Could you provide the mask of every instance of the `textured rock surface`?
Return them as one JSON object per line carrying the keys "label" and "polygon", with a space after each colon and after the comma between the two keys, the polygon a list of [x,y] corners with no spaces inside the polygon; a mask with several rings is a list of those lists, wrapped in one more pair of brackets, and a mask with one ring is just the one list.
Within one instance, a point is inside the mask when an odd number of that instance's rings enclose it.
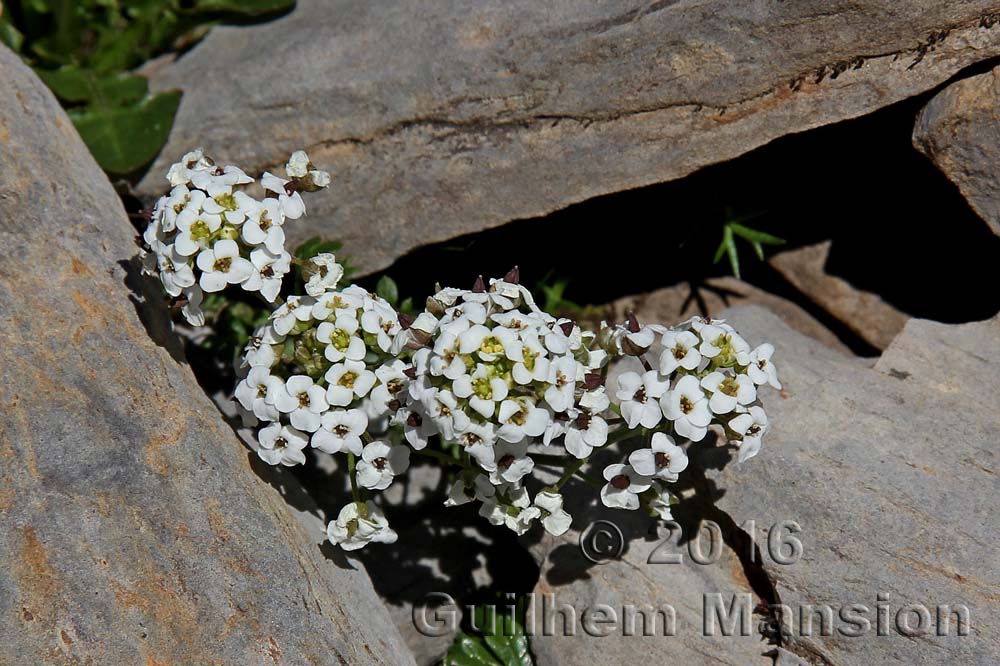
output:
{"label": "textured rock surface", "polygon": [[1000,234],[1000,132],[1000,68],[995,68],[989,72],[966,78],[952,84],[932,98],[917,118],[913,137],[914,145],[932,160],[939,169],[954,182],[973,208],[990,226],[995,233]]}
{"label": "textured rock surface", "polygon": [[174,341],[153,342],[143,323],[159,338],[167,328],[163,306],[142,304],[135,293],[135,274],[126,261],[135,254],[134,234],[117,197],[52,96],[16,56],[0,48],[0,74],[6,90],[0,104],[0,423],[0,664],[412,664],[412,660],[363,569],[343,570],[321,554],[321,519],[301,522],[267,481],[294,494],[295,482],[249,463],[248,454],[176,355]]}
{"label": "textured rock surface", "polygon": [[[767,544],[766,527],[790,519],[801,525],[802,558],[790,565],[778,565],[765,554],[764,565],[780,598],[795,613],[793,636],[786,647],[813,663],[854,664],[938,664],[944,655],[955,663],[988,664],[1000,662],[997,582],[1000,578],[1000,521],[992,507],[1000,493],[998,434],[1000,430],[1000,398],[989,388],[1000,364],[1000,320],[960,325],[947,325],[912,319],[872,369],[860,367],[809,339],[784,329],[773,315],[758,309],[738,309],[729,314],[752,339],[767,337],[781,352],[786,399],[772,400],[769,412],[777,424],[764,452],[750,464],[729,466],[709,476],[726,492],[716,504],[737,521],[756,520],[758,544]],[[958,637],[955,617],[951,617],[951,636],[902,636],[896,629],[896,613],[908,604],[923,604],[935,623],[938,604],[965,605],[970,610],[972,633]],[[834,635],[822,637],[816,624],[811,637],[801,635],[798,612],[805,604],[829,605],[834,611]],[[851,603],[867,606],[871,630],[858,637],[843,636],[841,629],[853,630],[838,614]],[[888,636],[877,636],[876,608],[879,594],[886,594]]]}
{"label": "textured rock surface", "polygon": [[685,283],[660,289],[646,294],[624,297],[611,304],[611,311],[616,321],[621,321],[629,311],[633,311],[641,322],[658,322],[670,325],[684,321],[695,315],[718,317],[725,308],[749,304],[760,305],[779,315],[788,326],[846,354],[851,352],[835,334],[795,303],[732,277],[708,278],[702,285],[697,286]]}
{"label": "textured rock surface", "polygon": [[311,204],[309,221],[289,229],[295,238],[318,232],[345,240],[346,250],[365,272],[380,268],[414,247],[518,219],[541,215],[589,197],[681,177],[703,166],[735,157],[779,136],[860,115],[936,86],[965,66],[1000,54],[1000,27],[990,17],[1000,9],[998,0],[937,0],[919,3],[882,0],[812,0],[792,2],[734,3],[725,0],[580,3],[569,0],[468,3],[397,0],[381,2],[301,0],[293,13],[268,25],[217,28],[191,52],[154,74],[153,88],[181,87],[186,91],[169,143],[140,187],[147,194],[160,193],[166,166],[193,146],[203,145],[218,157],[254,169],[280,164],[290,151],[306,146],[318,165],[334,173],[332,191]]}
{"label": "textured rock surface", "polygon": [[[703,594],[720,593],[726,604],[736,595],[752,592],[743,607],[748,613],[762,598],[791,608],[791,635],[785,637],[778,663],[857,665],[965,663],[986,665],[1000,662],[997,582],[1000,578],[1000,522],[992,508],[1000,493],[998,444],[1000,399],[989,389],[1000,359],[1000,320],[954,326],[912,319],[872,369],[788,328],[776,315],[757,307],[741,307],[723,313],[751,340],[767,339],[777,347],[784,392],[768,394],[767,406],[775,425],[760,456],[740,466],[728,447],[693,447],[692,463],[677,486],[682,495],[695,494],[673,511],[686,536],[694,535],[701,519],[719,524],[726,545],[713,565],[695,565],[687,548],[658,550],[657,554],[682,553],[685,565],[648,564],[646,559],[663,537],[650,542],[639,516],[591,509],[583,521],[608,518],[621,527],[628,545],[623,560],[586,568],[573,535],[554,545],[548,536],[533,551],[547,558],[537,592],[554,592],[558,603],[575,603],[577,610],[599,604],[671,604],[678,614],[676,637],[620,639],[621,629],[605,638],[537,637],[532,644],[542,664],[571,664],[589,661],[640,662],[651,654],[688,663],[757,663],[768,647],[757,638],[759,615],[750,620],[751,636],[702,637]],[[957,636],[957,617],[950,615],[950,636],[902,636],[896,629],[896,613],[909,604],[922,604],[936,624],[938,605],[967,606],[971,620],[971,635]],[[809,604],[833,610],[832,636],[822,636],[818,615],[806,637],[799,611]],[[844,635],[856,629],[838,614],[852,604],[863,604],[870,629],[857,636]],[[888,606],[887,635],[878,636],[877,605]],[[789,535],[802,542],[801,556],[779,565],[792,554]],[[777,529],[769,546],[772,527],[793,520],[801,530]],[[573,563],[586,575],[564,578]],[[917,610],[909,616],[911,629],[919,625]],[[751,532],[758,550],[751,561]]]}
{"label": "textured rock surface", "polygon": [[817,244],[779,253],[769,259],[770,264],[789,282],[857,335],[877,349],[885,349],[903,328],[909,317],[874,293],[858,289],[842,278],[827,272],[826,265],[832,241],[825,241]]}

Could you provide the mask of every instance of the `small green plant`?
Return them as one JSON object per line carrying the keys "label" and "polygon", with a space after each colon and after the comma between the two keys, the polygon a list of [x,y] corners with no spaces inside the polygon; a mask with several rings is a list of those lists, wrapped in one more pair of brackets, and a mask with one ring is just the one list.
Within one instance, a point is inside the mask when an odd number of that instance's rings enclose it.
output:
{"label": "small green plant", "polygon": [[724,255],[728,257],[733,274],[736,278],[741,278],[738,248],[736,242],[737,236],[749,242],[760,260],[764,259],[763,245],[773,246],[784,244],[785,240],[758,230],[745,226],[744,222],[760,215],[760,213],[742,216],[737,218],[733,217],[732,211],[727,210],[723,230],[722,239],[714,257],[714,263],[718,263]]}
{"label": "small green plant", "polygon": [[475,605],[471,620],[472,627],[467,631],[460,631],[443,660],[443,666],[533,666],[534,662],[529,649],[529,640],[524,630],[524,621],[528,598],[522,595],[515,602],[505,601]]}
{"label": "small green plant", "polygon": [[102,168],[110,174],[130,174],[153,160],[166,141],[181,98],[180,90],[149,94],[146,78],[131,71],[147,60],[164,52],[186,48],[204,36],[212,25],[225,21],[258,19],[291,9],[295,0],[14,0],[0,4],[0,42],[21,55],[65,106],[74,125]]}

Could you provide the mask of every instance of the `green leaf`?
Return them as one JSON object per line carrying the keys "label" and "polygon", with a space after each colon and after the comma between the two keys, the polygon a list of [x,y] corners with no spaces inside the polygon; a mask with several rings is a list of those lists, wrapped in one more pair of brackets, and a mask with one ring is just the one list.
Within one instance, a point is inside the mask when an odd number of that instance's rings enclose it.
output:
{"label": "green leaf", "polygon": [[5,14],[0,14],[0,42],[15,52],[20,52],[24,42],[24,35],[11,23],[9,18]]}
{"label": "green leaf", "polygon": [[462,632],[457,635],[442,662],[442,666],[505,666],[494,657],[481,637],[476,637]]}
{"label": "green leaf", "polygon": [[335,254],[340,251],[343,244],[337,241],[325,240],[318,236],[313,236],[302,243],[295,249],[294,256],[299,259],[306,260],[323,253],[331,253]]}
{"label": "green leaf", "polygon": [[171,91],[146,98],[133,105],[115,108],[103,108],[90,106],[80,110],[70,110],[70,116],[81,136],[103,169],[114,174],[127,174],[145,165],[153,159],[165,143],[181,98],[181,91]]}
{"label": "green leaf", "polygon": [[140,76],[122,73],[114,74],[101,74],[72,65],[67,65],[55,70],[36,69],[35,71],[47,86],[64,102],[92,102],[101,107],[121,106],[135,103],[145,97],[148,87],[146,79]]}
{"label": "green leaf", "polygon": [[388,302],[392,306],[396,306],[399,298],[398,287],[394,280],[387,275],[383,275],[378,281],[376,285],[376,293]]}
{"label": "green leaf", "polygon": [[787,242],[783,239],[758,230],[752,229],[736,223],[730,223],[730,227],[734,233],[749,241],[767,245],[780,245]]}
{"label": "green leaf", "polygon": [[194,10],[200,12],[222,12],[254,16],[275,13],[287,10],[293,7],[295,0],[199,0],[194,5]]}

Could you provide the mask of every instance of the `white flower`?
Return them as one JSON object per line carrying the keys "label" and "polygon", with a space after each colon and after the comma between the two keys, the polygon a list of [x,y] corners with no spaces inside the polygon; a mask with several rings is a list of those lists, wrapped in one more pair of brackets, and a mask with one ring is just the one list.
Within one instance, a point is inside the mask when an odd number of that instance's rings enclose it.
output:
{"label": "white flower", "polygon": [[278,195],[277,200],[285,217],[289,219],[299,219],[305,212],[305,208],[300,194],[296,191],[289,195],[285,187],[290,181],[278,177],[265,171],[261,178],[261,184],[265,189]]}
{"label": "white flower", "polygon": [[328,386],[326,398],[330,405],[341,406],[347,406],[356,398],[365,397],[377,381],[374,373],[366,369],[365,364],[359,361],[346,360],[342,363],[334,365],[327,371],[325,376]]}
{"label": "white flower", "polygon": [[501,425],[497,433],[498,437],[506,442],[517,443],[528,437],[532,438],[541,436],[546,430],[550,417],[548,412],[535,406],[529,398],[505,399],[499,407],[498,420]]}
{"label": "white flower", "polygon": [[646,428],[654,428],[661,420],[663,415],[657,401],[668,390],[669,382],[660,381],[656,370],[650,370],[641,375],[635,372],[624,372],[618,378],[618,388],[616,396],[620,402],[620,407],[622,415],[630,429],[635,428],[640,424]]}
{"label": "white flower", "polygon": [[311,297],[290,296],[285,303],[274,311],[271,316],[271,326],[276,334],[282,336],[286,335],[301,322],[307,322],[311,320],[311,314],[315,302]]}
{"label": "white flower", "polygon": [[716,414],[726,414],[731,412],[739,405],[748,405],[756,399],[756,389],[751,379],[746,375],[728,376],[721,372],[715,371],[704,377],[701,382],[701,386],[712,394],[709,404],[711,411]]}
{"label": "white flower", "polygon": [[326,345],[324,352],[325,357],[334,364],[346,359],[353,361],[362,361],[367,353],[367,349],[362,339],[355,335],[359,327],[358,320],[351,314],[346,312],[337,316],[335,322],[323,322],[319,324],[316,334],[316,339]]}
{"label": "white flower", "polygon": [[165,245],[156,254],[159,276],[165,291],[171,296],[175,297],[180,295],[184,289],[193,286],[195,282],[194,272],[188,262],[188,258],[177,253],[173,245]]}
{"label": "white flower", "polygon": [[374,441],[365,446],[362,453],[362,458],[357,464],[357,481],[367,489],[384,490],[392,483],[394,476],[404,473],[409,465],[410,448],[400,445],[388,445],[381,441]]}
{"label": "white flower", "polygon": [[558,319],[552,323],[551,328],[548,328],[545,333],[544,342],[549,351],[555,354],[563,354],[571,350],[579,348],[581,341],[581,330],[570,319]]}
{"label": "white flower", "polygon": [[302,150],[296,150],[289,158],[286,164],[286,175],[290,178],[300,178],[305,176],[309,172],[310,161],[306,152]]}
{"label": "white flower", "polygon": [[677,446],[672,437],[661,432],[653,433],[651,448],[644,448],[633,451],[628,458],[629,463],[639,474],[649,477],[653,477],[670,482],[676,481],[679,474],[688,466],[688,458],[683,448]]}
{"label": "white flower", "polygon": [[663,412],[667,419],[672,421],[676,434],[696,442],[704,438],[708,424],[713,420],[708,399],[702,390],[697,378],[692,375],[686,375],[680,379],[673,389],[665,394],[660,401]]}
{"label": "white flower", "polygon": [[430,436],[438,433],[438,429],[434,420],[423,414],[421,410],[415,410],[404,407],[397,411],[393,422],[403,425],[404,431],[404,437],[414,450],[422,450],[427,446]]}
{"label": "white flower", "polygon": [[570,356],[563,356],[550,364],[547,380],[550,385],[545,391],[544,398],[547,404],[556,412],[564,412],[573,406],[579,363]]}
{"label": "white flower", "polygon": [[581,412],[578,417],[566,425],[564,444],[567,451],[576,458],[586,458],[592,453],[593,449],[604,445],[607,441],[609,429],[607,423],[602,417],[593,415],[587,412]]}
{"label": "white flower", "polygon": [[243,224],[241,232],[245,242],[250,245],[263,245],[274,254],[278,254],[284,251],[285,235],[283,228],[284,216],[278,200],[271,198],[267,198],[248,211],[246,222]]}
{"label": "white flower", "polygon": [[451,332],[443,331],[435,342],[432,355],[428,361],[428,368],[431,374],[437,376],[443,376],[449,379],[454,380],[465,374],[467,368],[464,360],[459,351],[459,336]]}
{"label": "white flower", "polygon": [[534,469],[534,462],[527,454],[528,443],[523,443],[498,442],[494,448],[495,468],[491,470],[490,481],[496,485],[504,482],[517,483]]}
{"label": "white flower", "polygon": [[321,416],[329,407],[326,397],[326,392],[322,387],[315,385],[312,379],[305,375],[294,375],[285,382],[285,393],[277,392],[274,399],[274,404],[281,412],[289,414],[290,421],[294,427],[309,432],[315,432],[321,426]]}
{"label": "white flower", "polygon": [[290,271],[291,257],[288,253],[283,251],[279,254],[275,254],[264,248],[256,248],[250,252],[250,261],[254,268],[253,273],[242,285],[245,290],[260,292],[269,303],[273,303],[279,293],[284,275]]}
{"label": "white flower", "polygon": [[212,236],[222,226],[222,218],[218,215],[214,215],[195,210],[190,207],[182,211],[176,218],[177,235],[174,240],[175,250],[183,256],[190,256],[209,246]]}
{"label": "white flower", "polygon": [[361,437],[368,428],[369,420],[366,414],[362,410],[356,409],[344,410],[334,409],[324,413],[321,418],[321,428],[314,433],[311,440],[311,445],[319,450],[332,454],[345,450],[357,455],[361,455],[363,447]]}
{"label": "white flower", "polygon": [[361,318],[361,327],[365,332],[376,335],[377,344],[383,352],[388,352],[391,347],[393,338],[401,329],[396,312],[386,303],[377,301],[372,303],[372,309],[365,311]]}
{"label": "white flower", "polygon": [[238,284],[248,279],[253,273],[255,269],[253,264],[240,256],[240,249],[236,242],[232,240],[225,239],[217,241],[213,247],[202,251],[197,258],[197,266],[202,272],[198,283],[204,292],[219,292],[229,284]]}
{"label": "white flower", "polygon": [[751,352],[738,355],[737,362],[742,366],[746,366],[746,373],[756,385],[768,384],[774,388],[780,390],[781,386],[777,376],[777,371],[771,360],[775,348],[770,343],[763,343]]}
{"label": "white flower", "polygon": [[309,277],[305,287],[306,292],[313,297],[319,297],[326,291],[335,289],[344,272],[343,266],[337,263],[334,253],[321,253],[310,259],[307,265],[307,270]]}
{"label": "white flower", "polygon": [[554,536],[559,536],[568,531],[572,521],[571,516],[563,508],[563,498],[560,494],[543,490],[534,497],[534,506],[540,510],[541,521],[545,530]]}
{"label": "white flower", "polygon": [[479,474],[470,482],[466,476],[460,477],[451,487],[444,503],[445,506],[457,506],[469,503],[474,499],[478,499],[482,501],[488,500],[496,495],[496,487],[490,483],[486,476]]}
{"label": "white flower", "polygon": [[186,301],[182,308],[182,314],[190,325],[198,327],[203,326],[205,322],[205,316],[200,306],[203,300],[203,293],[200,287],[196,285],[183,290],[183,295]]}
{"label": "white flower", "polygon": [[265,339],[265,332],[270,330],[270,327],[265,327],[264,331],[259,332],[255,335],[251,336],[244,351],[243,360],[243,365],[251,367],[259,367],[271,368],[277,359],[277,355],[274,350],[273,343],[269,342]]}
{"label": "white flower", "polygon": [[304,434],[293,427],[284,426],[279,423],[273,423],[259,431],[258,436],[259,447],[258,452],[259,457],[271,465],[279,465],[292,466],[305,463],[305,456],[302,451],[309,442]]}
{"label": "white flower", "polygon": [[467,422],[467,426],[463,431],[456,433],[456,440],[472,458],[474,458],[479,466],[487,470],[495,469],[496,462],[494,445],[496,438],[495,429],[492,423],[487,422],[480,424]]}
{"label": "white flower", "polygon": [[522,345],[517,332],[503,327],[497,327],[492,330],[481,324],[475,324],[459,335],[459,353],[464,354],[476,353],[482,361],[489,363],[504,357],[512,361],[518,362],[523,360]]}
{"label": "white flower", "polygon": [[253,413],[256,418],[262,421],[279,421],[279,411],[274,404],[274,397],[284,391],[284,382],[279,378],[271,375],[268,367],[257,366],[251,368],[248,374],[238,385],[235,391],[235,396],[243,408]]}
{"label": "white flower", "polygon": [[398,359],[385,362],[376,368],[375,373],[378,383],[371,391],[370,398],[374,406],[381,412],[396,412],[401,402],[397,397],[407,386],[409,380],[404,372],[407,368],[406,364]]}
{"label": "white flower", "polygon": [[338,515],[337,520],[330,523],[327,529],[327,536],[331,543],[338,545],[344,550],[350,551],[361,548],[370,542],[385,543],[394,543],[399,536],[390,527],[383,513],[370,501],[361,504],[353,502],[342,508]]}
{"label": "white flower", "polygon": [[640,474],[629,465],[621,464],[612,464],[605,468],[603,475],[608,482],[600,491],[601,499],[604,505],[613,508],[622,508],[630,510],[638,509],[640,504],[638,495],[649,489],[652,483],[652,478]]}
{"label": "white flower", "polygon": [[671,507],[678,502],[677,498],[671,493],[663,483],[656,481],[653,485],[654,490],[657,492],[657,496],[649,502],[649,508],[652,514],[663,520],[673,520]]}
{"label": "white flower", "polygon": [[741,414],[730,420],[728,424],[729,428],[741,437],[741,441],[739,449],[738,461],[743,462],[755,456],[760,450],[763,437],[769,427],[768,418],[764,410],[758,406],[752,406],[747,413]]}
{"label": "white flower", "polygon": [[455,396],[450,390],[444,389],[439,390],[435,389],[420,399],[427,413],[433,421],[444,439],[448,441],[455,441],[458,434],[466,431],[470,426],[470,420],[467,414],[458,407],[458,402]]}
{"label": "white flower", "polygon": [[699,350],[702,356],[710,359],[719,356],[726,360],[735,359],[738,355],[749,351],[749,344],[729,326],[718,322],[700,326],[699,334],[702,340]]}
{"label": "white flower", "polygon": [[320,321],[326,320],[335,313],[341,314],[341,310],[351,311],[349,313],[356,318],[356,311],[362,307],[363,301],[361,297],[343,292],[327,292],[318,298],[312,310],[312,317]]}
{"label": "white flower", "polygon": [[524,534],[530,527],[532,521],[541,515],[540,509],[531,505],[531,500],[526,490],[522,487],[511,484],[504,484],[497,488],[496,493],[493,497],[484,500],[479,513],[493,524],[498,525],[505,525],[519,535]]}
{"label": "white flower", "polygon": [[546,381],[549,376],[549,360],[545,349],[534,330],[526,330],[521,332],[522,348],[522,361],[515,363],[512,369],[512,376],[518,384],[525,385],[535,381]]}
{"label": "white flower", "polygon": [[485,418],[490,418],[493,414],[497,404],[503,401],[508,395],[508,388],[506,382],[498,376],[491,376],[491,368],[480,363],[472,375],[462,375],[454,381],[452,389],[455,396],[459,398],[468,399],[471,407]]}
{"label": "white flower", "polygon": [[689,371],[697,368],[701,360],[701,353],[696,349],[700,341],[697,335],[689,331],[670,331],[665,332],[662,337],[663,352],[660,357],[659,368],[661,374],[668,375],[672,373],[679,367]]}

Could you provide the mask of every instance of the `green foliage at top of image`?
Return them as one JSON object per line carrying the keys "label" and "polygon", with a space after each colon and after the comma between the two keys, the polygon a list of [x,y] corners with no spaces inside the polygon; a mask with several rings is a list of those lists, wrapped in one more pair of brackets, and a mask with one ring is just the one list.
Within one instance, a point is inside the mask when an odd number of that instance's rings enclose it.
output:
{"label": "green foliage at top of image", "polygon": [[150,162],[165,143],[182,95],[178,90],[149,94],[147,80],[131,71],[160,53],[185,49],[200,39],[215,23],[263,19],[292,8],[295,0],[11,0],[0,4],[0,42],[20,54],[66,107],[72,120],[101,167],[111,174],[130,174]]}

